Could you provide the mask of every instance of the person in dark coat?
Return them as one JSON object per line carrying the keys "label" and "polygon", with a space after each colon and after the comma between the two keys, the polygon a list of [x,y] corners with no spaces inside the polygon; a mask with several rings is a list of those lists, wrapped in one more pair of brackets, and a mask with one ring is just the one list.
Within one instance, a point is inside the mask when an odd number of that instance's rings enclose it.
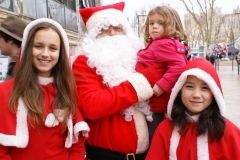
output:
{"label": "person in dark coat", "polygon": [[207,53],[206,56],[206,60],[209,61],[210,59],[209,53]]}
{"label": "person in dark coat", "polygon": [[209,61],[214,65],[216,58],[215,54],[213,53],[212,52],[209,58]]}

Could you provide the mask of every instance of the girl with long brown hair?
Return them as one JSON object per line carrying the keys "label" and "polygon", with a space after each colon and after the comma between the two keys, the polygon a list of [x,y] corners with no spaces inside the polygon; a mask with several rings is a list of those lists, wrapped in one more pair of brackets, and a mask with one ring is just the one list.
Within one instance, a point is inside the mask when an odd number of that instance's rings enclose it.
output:
{"label": "girl with long brown hair", "polygon": [[69,47],[67,35],[61,25],[50,19],[46,18],[42,18],[31,22],[24,31],[21,54],[20,54],[17,72],[15,78],[0,84],[0,95],[1,99],[0,104],[0,159],[24,160],[29,159],[46,159],[68,160],[66,159],[77,160],[84,159],[85,150],[84,147],[84,137],[88,136],[89,127],[84,121],[80,111],[77,105],[77,97],[74,77],[71,71],[69,60]]}

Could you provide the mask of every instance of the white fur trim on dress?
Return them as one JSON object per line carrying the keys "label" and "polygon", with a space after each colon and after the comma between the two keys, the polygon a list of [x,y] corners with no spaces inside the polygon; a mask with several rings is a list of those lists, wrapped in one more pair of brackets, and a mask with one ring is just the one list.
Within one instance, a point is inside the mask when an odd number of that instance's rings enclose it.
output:
{"label": "white fur trim on dress", "polygon": [[139,102],[143,102],[148,100],[153,94],[153,90],[147,79],[141,74],[139,73],[134,73],[130,75],[127,79],[132,85],[134,88],[137,94]]}
{"label": "white fur trim on dress", "polygon": [[90,130],[90,129],[87,123],[83,121],[81,122],[79,122],[74,125],[73,131],[74,135],[73,139],[73,143],[76,143],[78,140],[79,132],[82,132],[82,136],[86,138],[88,138],[88,134]]}
{"label": "white fur trim on dress", "polygon": [[[206,134],[202,134],[197,137],[197,159],[200,160],[209,160],[208,142],[208,132],[204,133]],[[174,126],[174,127],[170,141],[170,145],[169,158],[171,160],[177,160],[177,154],[176,154],[179,143],[181,137],[179,132],[180,128],[176,126]]]}
{"label": "white fur trim on dress", "polygon": [[64,114],[64,110],[60,109],[56,109],[52,112],[54,113],[49,113],[46,118],[45,121],[45,126],[50,127],[54,127],[60,124],[59,123],[59,122],[63,122],[65,118],[63,114]]}
{"label": "white fur trim on dress", "polygon": [[182,73],[172,90],[168,104],[167,109],[167,113],[169,118],[171,119],[171,114],[174,101],[175,100],[177,95],[181,89],[183,85],[186,81],[188,75],[192,75],[206,82],[207,84],[210,88],[218,105],[221,115],[224,116],[226,111],[226,108],[222,93],[221,92],[218,86],[215,81],[211,76],[211,75],[204,71],[198,68],[194,68],[187,70]]}
{"label": "white fur trim on dress", "polygon": [[67,35],[65,31],[59,23],[51,19],[47,18],[40,18],[38,19],[37,19],[29,23],[26,27],[23,34],[22,43],[21,57],[19,58],[21,58],[24,52],[25,48],[27,44],[26,43],[29,33],[33,27],[40,23],[46,22],[51,24],[56,27],[59,31],[63,40],[64,45],[66,50],[67,55],[69,58],[69,44]]}
{"label": "white fur trim on dress", "polygon": [[169,156],[170,154],[169,159],[172,160],[177,160],[177,156],[176,152],[180,139],[180,135],[178,131],[179,129],[179,127],[175,126],[173,130],[172,135],[170,141],[170,147]]}
{"label": "white fur trim on dress", "polygon": [[1,145],[6,146],[15,146],[20,148],[24,148],[27,146],[29,139],[29,135],[27,121],[27,110],[24,103],[22,99],[20,98],[18,102],[17,114],[16,115],[17,120],[16,125],[16,135],[8,135],[0,133],[0,139]]}
{"label": "white fur trim on dress", "polygon": [[68,133],[67,137],[65,141],[65,146],[66,148],[70,148],[72,146],[73,142],[73,123],[71,115],[70,118],[68,120],[68,125],[67,123],[68,127]]}
{"label": "white fur trim on dress", "polygon": [[72,116],[70,116],[70,118],[68,120],[68,133],[67,137],[65,141],[65,146],[66,148],[70,148],[72,145],[73,144],[78,142],[79,132],[82,132],[82,136],[86,138],[88,137],[88,133],[90,130],[90,129],[87,123],[83,121],[76,123],[73,127],[73,123]]}
{"label": "white fur trim on dress", "polygon": [[208,143],[208,132],[204,133],[206,134],[202,134],[197,137],[197,150],[198,160],[209,160],[209,156]]}
{"label": "white fur trim on dress", "polygon": [[55,126],[59,125],[59,121],[58,121],[53,113],[49,113],[46,118],[45,121],[45,126],[51,128],[51,127],[55,127]]}
{"label": "white fur trim on dress", "polygon": [[44,85],[46,85],[52,82],[54,82],[54,78],[52,77],[42,77],[38,76],[38,78],[39,84]]}

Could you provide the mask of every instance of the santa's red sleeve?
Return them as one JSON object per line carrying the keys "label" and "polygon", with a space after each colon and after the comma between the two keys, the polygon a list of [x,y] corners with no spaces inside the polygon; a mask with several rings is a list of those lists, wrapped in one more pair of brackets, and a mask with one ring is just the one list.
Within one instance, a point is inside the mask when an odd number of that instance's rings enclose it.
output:
{"label": "santa's red sleeve", "polygon": [[121,111],[138,102],[138,97],[136,92],[134,88],[130,82],[126,81],[117,86],[110,88],[105,84],[103,84],[103,80],[101,76],[96,73],[96,68],[90,68],[87,64],[87,58],[84,56],[79,56],[73,64],[73,71],[76,80],[77,86],[79,105],[84,116],[85,117],[93,120],[105,117]]}

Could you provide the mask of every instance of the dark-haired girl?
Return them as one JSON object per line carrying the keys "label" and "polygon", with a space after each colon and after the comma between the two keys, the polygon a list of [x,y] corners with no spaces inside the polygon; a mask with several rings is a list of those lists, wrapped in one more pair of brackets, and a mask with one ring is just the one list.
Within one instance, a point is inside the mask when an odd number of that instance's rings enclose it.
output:
{"label": "dark-haired girl", "polygon": [[168,105],[167,112],[168,118],[161,122],[154,134],[150,149],[147,156],[146,160],[223,160],[240,159],[240,131],[234,124],[224,117],[226,108],[219,78],[214,66],[204,58],[199,58],[188,63],[181,74],[172,91]]}

